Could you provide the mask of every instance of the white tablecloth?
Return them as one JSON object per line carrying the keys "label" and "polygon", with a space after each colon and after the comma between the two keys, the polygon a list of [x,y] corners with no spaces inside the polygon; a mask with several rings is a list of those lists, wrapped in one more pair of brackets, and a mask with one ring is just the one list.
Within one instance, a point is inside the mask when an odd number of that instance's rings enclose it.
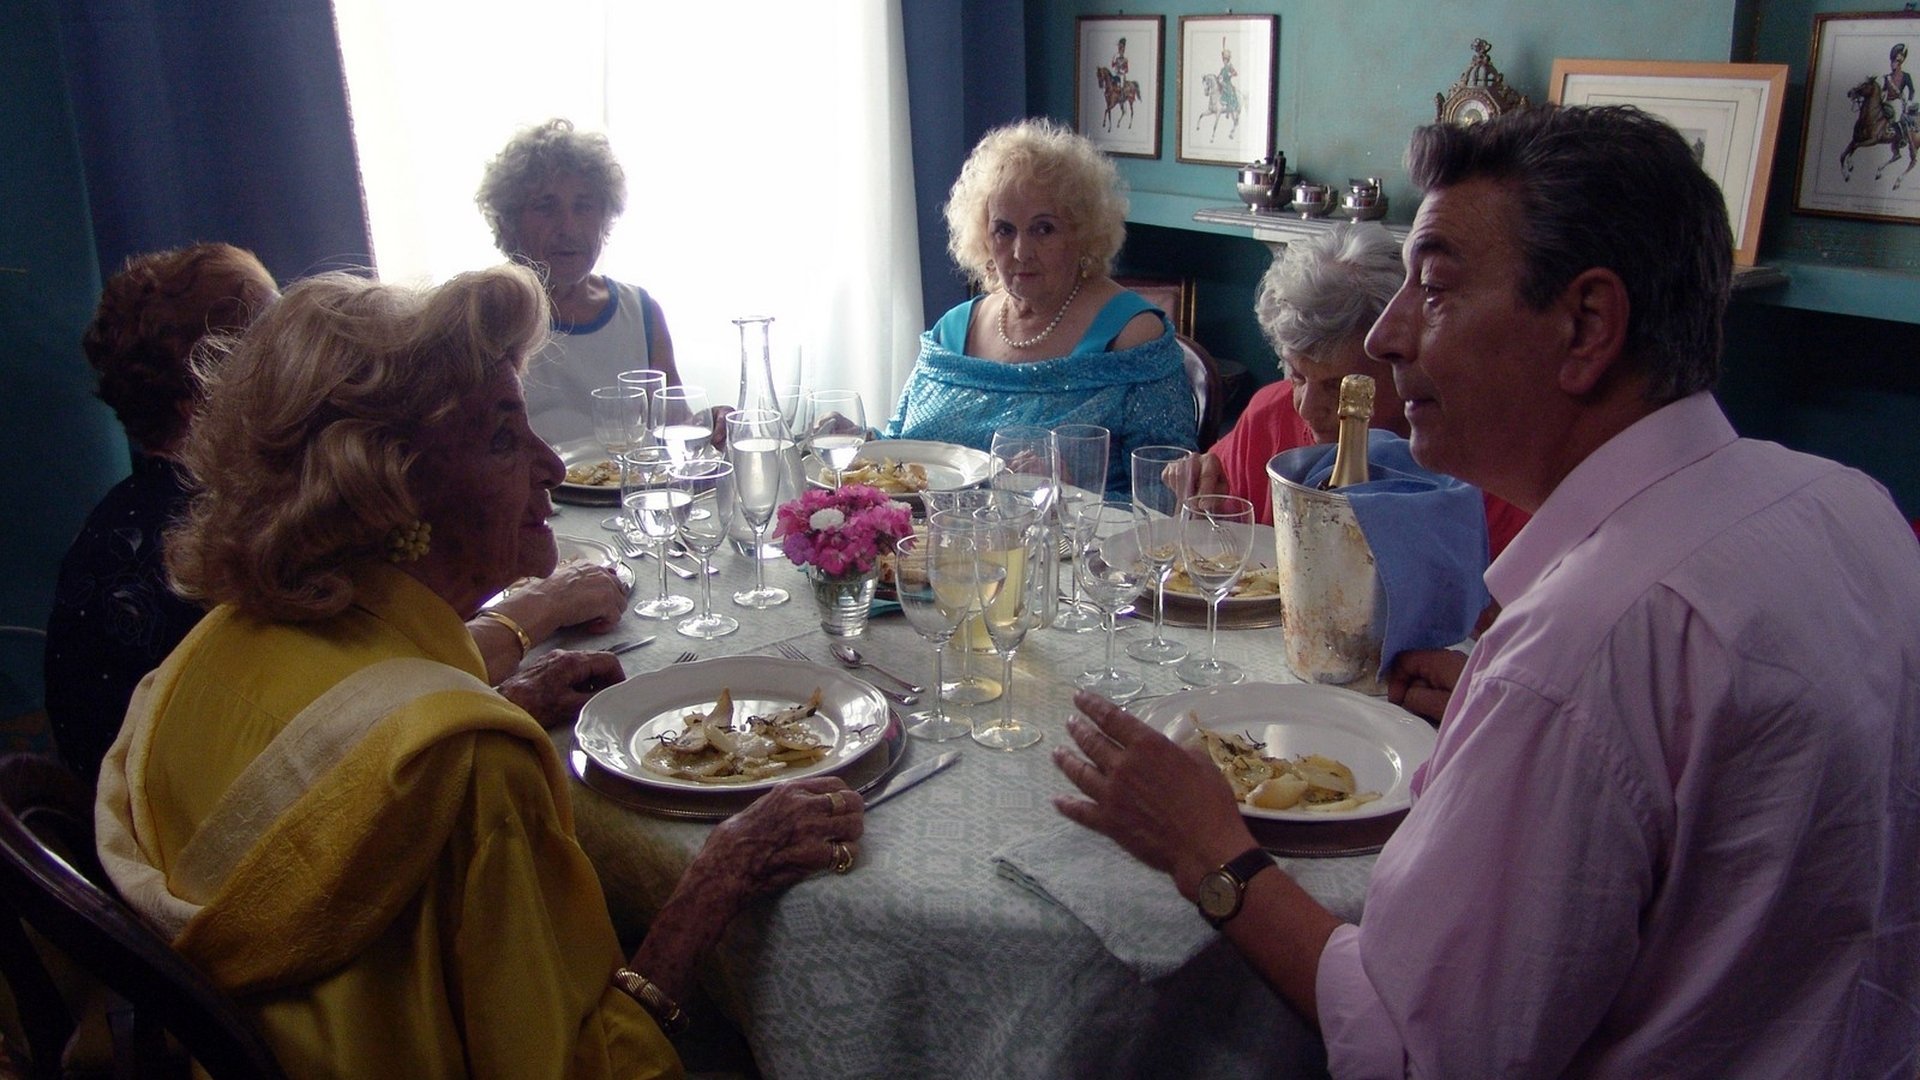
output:
{"label": "white tablecloth", "polygon": [[[1071,790],[1047,752],[1064,741],[1074,674],[1099,659],[1102,636],[1036,629],[1016,656],[1014,706],[1046,732],[1041,745],[1008,754],[961,739],[937,745],[908,739],[906,764],[952,747],[964,754],[954,767],[872,812],[852,874],[819,876],[753,908],[731,926],[708,970],[710,987],[744,1032],[767,1077],[1311,1076],[1325,1073],[1318,1038],[1181,899],[1167,879],[1140,868],[1115,848],[1103,869],[1100,838],[1059,837],[1064,822],[1048,799]],[[581,843],[597,865],[621,934],[636,937],[705,838],[709,825],[644,816],[576,784],[573,793]],[[652,632],[659,641],[621,657],[629,676],[657,669],[686,649],[710,657],[772,651],[789,640],[819,662],[830,663],[807,582],[784,560],[767,563],[767,577],[792,591],[792,602],[762,613],[736,607],[729,595],[752,576],[751,562],[729,550],[717,557],[716,606],[741,619],[741,631],[714,642],[696,642],[632,614],[610,635],[559,637],[555,645],[587,649]],[[1170,927],[1164,946],[1145,933],[1122,946],[1122,961],[1083,920],[996,866],[996,854],[1030,858],[1047,843],[1067,842],[1110,894],[1094,922]],[[1281,860],[1306,890],[1345,918],[1357,918],[1373,858]],[[870,659],[919,683],[931,684],[932,649],[896,614],[878,617],[858,645]],[[1289,682],[1274,629],[1221,632],[1221,653],[1258,681]],[[600,539],[603,508],[574,507],[555,518],[556,532]],[[1122,666],[1145,670],[1150,695],[1182,689],[1171,667],[1153,668],[1121,657]],[[655,586],[656,564],[632,559],[642,594]],[[1205,630],[1169,627],[1168,635],[1202,649]],[[1138,624],[1121,632],[1121,647],[1149,631]],[[984,717],[1000,708],[996,702],[961,711]],[[553,733],[563,752],[571,748],[571,731]],[[974,657],[997,674],[997,657]],[[698,586],[673,577],[675,592]]]}

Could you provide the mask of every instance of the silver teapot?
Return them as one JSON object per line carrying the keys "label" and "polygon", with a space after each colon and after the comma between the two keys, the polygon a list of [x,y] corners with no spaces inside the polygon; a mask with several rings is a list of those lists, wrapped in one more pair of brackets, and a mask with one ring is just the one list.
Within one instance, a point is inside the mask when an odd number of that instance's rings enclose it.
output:
{"label": "silver teapot", "polygon": [[1288,202],[1288,191],[1296,180],[1296,175],[1287,172],[1285,154],[1276,152],[1272,159],[1261,158],[1238,170],[1236,189],[1241,200],[1254,212],[1279,208]]}

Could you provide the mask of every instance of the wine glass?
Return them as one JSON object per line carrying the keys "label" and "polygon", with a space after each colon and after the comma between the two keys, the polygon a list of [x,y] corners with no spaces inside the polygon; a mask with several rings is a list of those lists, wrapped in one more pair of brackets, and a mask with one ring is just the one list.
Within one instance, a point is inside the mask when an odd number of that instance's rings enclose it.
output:
{"label": "wine glass", "polygon": [[1076,686],[1101,694],[1116,702],[1125,702],[1145,690],[1144,681],[1136,674],[1114,667],[1114,641],[1117,631],[1117,613],[1136,598],[1151,576],[1151,565],[1143,550],[1139,532],[1140,516],[1132,502],[1108,501],[1081,509],[1080,520],[1084,538],[1076,570],[1083,593],[1104,615],[1107,633],[1104,666],[1085,670],[1075,681]]}
{"label": "wine glass", "polygon": [[673,490],[684,493],[690,498],[689,508],[679,530],[680,542],[699,558],[700,603],[697,613],[675,625],[677,632],[686,636],[708,640],[734,633],[740,625],[737,619],[712,611],[712,583],[709,571],[711,555],[728,537],[728,525],[734,510],[734,467],[730,461],[703,459],[672,466],[670,476]]}
{"label": "wine glass", "polygon": [[[590,392],[591,417],[596,440],[616,467],[620,466],[625,452],[647,440],[647,400],[642,391],[628,386],[595,387]],[[624,514],[617,512],[601,522],[602,527],[617,533],[626,527]]]}
{"label": "wine glass", "polygon": [[933,701],[931,707],[907,715],[907,734],[935,741],[944,741],[970,733],[970,724],[947,716],[942,692],[944,650],[969,608],[969,598],[974,590],[975,556],[968,538],[951,534],[937,538],[930,531],[903,537],[895,543],[894,579],[897,599],[914,630],[934,646]]}
{"label": "wine glass", "polygon": [[[733,467],[733,492],[737,511],[753,531],[756,553],[765,549],[768,529],[783,498],[794,497],[784,461],[794,446],[779,412],[762,409],[747,409],[730,412],[726,419],[726,457]],[[755,586],[732,594],[735,604],[760,611],[789,601],[788,590],[765,583],[765,558],[755,558]]]}
{"label": "wine glass", "polygon": [[[666,374],[662,371],[649,368],[624,370],[617,374],[616,379],[619,385],[639,388],[644,393],[649,417],[651,413],[652,394],[666,387]],[[636,445],[644,444],[645,440],[651,438],[652,425],[649,419],[644,439]]]}
{"label": "wine glass", "polygon": [[[1077,518],[1082,507],[1100,504],[1105,490],[1110,439],[1109,429],[1093,424],[1068,424],[1053,428],[1056,443],[1058,493],[1055,501],[1057,518],[1069,540],[1069,557],[1073,566],[1078,566],[1080,546]],[[1054,628],[1078,633],[1103,628],[1104,621],[1095,607],[1080,601],[1078,576],[1070,571],[1068,578],[1068,594],[1052,622]]]}
{"label": "wine glass", "polygon": [[1181,564],[1196,587],[1207,596],[1209,645],[1206,655],[1188,659],[1175,671],[1187,684],[1202,687],[1238,683],[1246,677],[1237,665],[1217,659],[1217,629],[1219,605],[1243,573],[1251,551],[1254,533],[1254,509],[1247,499],[1225,495],[1192,496],[1183,503],[1178,516]]}
{"label": "wine glass", "polygon": [[1033,745],[1043,736],[1036,726],[1013,717],[1013,658],[1028,629],[1037,621],[1030,575],[1037,567],[1038,513],[1020,497],[997,498],[972,513],[975,550],[974,594],[991,643],[1002,659],[1002,685],[1000,718],[996,722],[974,728],[972,738],[982,745],[999,750],[1016,750]]}
{"label": "wine glass", "polygon": [[666,448],[675,464],[710,454],[712,440],[711,413],[706,392],[702,387],[684,385],[676,387],[666,387],[653,393],[650,421],[656,441]]}
{"label": "wine glass", "polygon": [[671,479],[672,458],[665,447],[656,446],[631,449],[623,458],[621,498],[627,521],[627,529],[621,534],[628,550],[652,554],[659,563],[659,594],[634,606],[633,613],[649,619],[665,619],[688,613],[694,606],[691,599],[669,593],[667,573],[667,548],[687,510],[690,501],[684,493],[673,490]]}
{"label": "wine glass", "polygon": [[862,400],[856,391],[843,389],[805,390],[802,406],[802,436],[807,442],[812,453],[833,470],[835,488],[841,485],[843,472],[851,464],[866,440],[867,428]]}
{"label": "wine glass", "polygon": [[1177,514],[1190,492],[1192,451],[1179,447],[1162,445],[1137,448],[1131,455],[1132,500],[1142,513],[1144,549],[1152,566],[1155,602],[1151,639],[1133,642],[1126,651],[1133,659],[1156,664],[1179,662],[1188,652],[1186,645],[1163,638],[1165,586],[1180,553]]}
{"label": "wine glass", "polygon": [[[963,614],[958,636],[961,649],[961,669],[954,680],[943,685],[943,692],[948,703],[972,706],[994,701],[1004,692],[1001,683],[987,674],[974,672],[973,665],[974,653],[992,651],[992,644],[979,613]],[[930,490],[922,493],[930,529],[937,515],[952,510],[963,517],[971,517],[972,513],[988,504],[990,497],[985,489]]]}

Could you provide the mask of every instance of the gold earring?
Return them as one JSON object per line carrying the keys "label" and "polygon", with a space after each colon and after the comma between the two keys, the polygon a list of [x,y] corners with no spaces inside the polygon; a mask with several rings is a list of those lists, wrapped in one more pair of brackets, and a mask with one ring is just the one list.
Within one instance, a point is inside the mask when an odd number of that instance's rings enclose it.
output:
{"label": "gold earring", "polygon": [[386,540],[386,558],[391,562],[397,564],[415,561],[430,552],[431,524],[420,520],[416,520],[409,523],[395,526],[388,534]]}

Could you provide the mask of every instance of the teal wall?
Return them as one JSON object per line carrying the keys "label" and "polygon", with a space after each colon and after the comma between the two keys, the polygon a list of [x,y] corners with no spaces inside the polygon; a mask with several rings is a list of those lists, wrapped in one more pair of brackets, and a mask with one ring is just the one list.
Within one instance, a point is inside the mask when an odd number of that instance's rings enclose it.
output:
{"label": "teal wall", "polygon": [[[1835,220],[1791,213],[1812,21],[1817,12],[1860,9],[1846,0],[1636,0],[1596,5],[1566,0],[1460,0],[1432,5],[1389,0],[1270,0],[1231,7],[1236,14],[1277,14],[1280,40],[1274,146],[1307,178],[1336,181],[1362,173],[1385,178],[1392,222],[1409,222],[1417,205],[1400,160],[1410,130],[1434,119],[1434,95],[1454,83],[1470,60],[1470,40],[1484,36],[1510,86],[1534,100],[1544,100],[1555,57],[1788,63],[1791,69],[1761,240],[1760,263],[1781,267],[1790,283],[1740,296],[1730,314],[1722,399],[1741,432],[1786,443],[1860,466],[1887,485],[1910,517],[1920,517],[1920,455],[1914,451],[1920,416],[1920,226]],[[1177,104],[1170,85],[1162,102],[1163,148],[1160,160],[1118,159],[1134,205],[1121,272],[1194,279],[1198,298],[1195,336],[1217,354],[1241,362],[1262,382],[1276,377],[1275,366],[1251,317],[1251,299],[1269,252],[1239,229],[1194,224],[1194,211],[1235,203],[1233,167],[1175,162]],[[1115,13],[1112,7],[1084,0],[1030,0],[1027,24],[1029,111],[1072,121],[1076,17]],[[1166,14],[1162,85],[1174,77],[1179,15],[1222,13],[1227,7],[1199,0],[1165,0],[1150,11]]]}

